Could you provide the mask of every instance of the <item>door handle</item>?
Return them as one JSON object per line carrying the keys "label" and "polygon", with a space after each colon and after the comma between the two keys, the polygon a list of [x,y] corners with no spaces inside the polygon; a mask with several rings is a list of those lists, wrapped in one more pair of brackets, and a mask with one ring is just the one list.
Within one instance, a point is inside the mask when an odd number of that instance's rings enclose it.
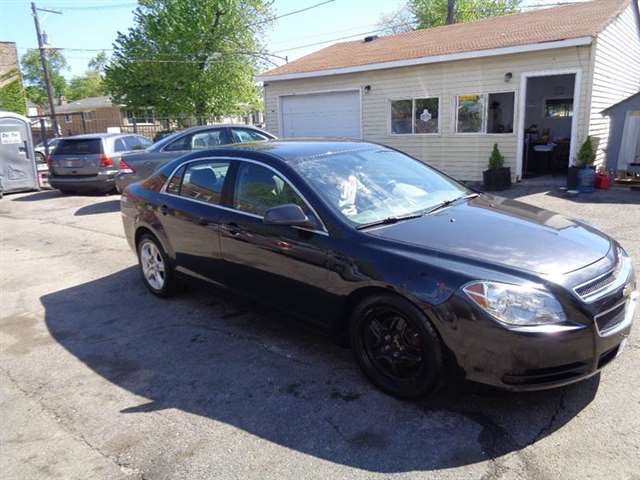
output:
{"label": "door handle", "polygon": [[169,207],[166,205],[162,205],[160,208],[160,212],[161,214],[166,216],[169,212]]}

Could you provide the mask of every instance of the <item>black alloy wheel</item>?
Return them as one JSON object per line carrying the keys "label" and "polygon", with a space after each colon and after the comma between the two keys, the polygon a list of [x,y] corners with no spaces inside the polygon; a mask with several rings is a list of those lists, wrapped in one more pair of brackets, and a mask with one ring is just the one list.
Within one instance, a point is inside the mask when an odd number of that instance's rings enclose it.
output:
{"label": "black alloy wheel", "polygon": [[351,340],[358,363],[372,382],[388,393],[403,398],[414,398],[423,396],[431,392],[437,386],[442,374],[442,349],[439,337],[425,314],[410,302],[400,297],[384,294],[369,298],[358,306],[352,316]]}

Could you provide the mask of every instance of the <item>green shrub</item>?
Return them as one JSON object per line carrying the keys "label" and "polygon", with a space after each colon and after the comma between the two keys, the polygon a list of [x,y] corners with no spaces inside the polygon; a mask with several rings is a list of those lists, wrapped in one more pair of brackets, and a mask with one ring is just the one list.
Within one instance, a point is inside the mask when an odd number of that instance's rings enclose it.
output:
{"label": "green shrub", "polygon": [[504,164],[504,157],[501,153],[498,147],[497,143],[495,143],[489,160],[489,169],[492,170],[503,168]]}
{"label": "green shrub", "polygon": [[595,160],[596,154],[593,145],[592,140],[590,136],[588,136],[582,145],[578,153],[577,158],[577,166],[586,167],[593,164]]}

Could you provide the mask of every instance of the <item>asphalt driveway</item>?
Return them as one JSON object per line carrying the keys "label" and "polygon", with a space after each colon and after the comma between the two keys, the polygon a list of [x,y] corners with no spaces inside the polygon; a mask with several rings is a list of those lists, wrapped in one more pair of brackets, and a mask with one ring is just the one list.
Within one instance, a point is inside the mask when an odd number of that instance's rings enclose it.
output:
{"label": "asphalt driveway", "polygon": [[[246,478],[264,479],[485,478],[577,479],[592,478],[640,479],[640,335],[635,328],[625,353],[599,376],[575,385],[547,392],[512,394],[463,384],[450,386],[431,399],[406,403],[381,394],[363,378],[347,350],[281,314],[194,282],[180,297],[164,301],[149,295],[138,277],[134,256],[123,237],[117,196],[62,196],[53,191],[6,196],[0,203],[0,407],[0,470],[4,479],[117,479]],[[618,239],[632,255],[640,272],[640,193],[625,190],[568,198],[554,189],[529,184],[509,190],[509,196],[574,217],[585,219]]]}

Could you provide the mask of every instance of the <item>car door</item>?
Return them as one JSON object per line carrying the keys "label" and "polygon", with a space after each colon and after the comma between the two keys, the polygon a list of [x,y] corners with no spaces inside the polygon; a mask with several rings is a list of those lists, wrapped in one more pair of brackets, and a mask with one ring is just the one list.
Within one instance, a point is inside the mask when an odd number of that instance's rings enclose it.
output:
{"label": "car door", "polygon": [[224,188],[230,161],[219,159],[207,159],[188,162],[179,168],[170,179],[163,194],[158,216],[174,251],[177,265],[191,273],[195,273],[217,282],[222,282],[221,254],[219,232],[224,210],[218,208],[222,202]]}
{"label": "car door", "polygon": [[[325,289],[329,275],[327,268],[329,237],[320,220],[307,203],[284,177],[271,168],[261,164],[243,160],[237,162],[229,197],[230,204],[220,231],[221,247],[225,265],[225,282],[234,289],[274,304],[279,307],[294,311],[313,320],[322,319],[324,308],[330,305]],[[288,203],[299,204],[315,224],[316,228],[306,229],[288,226],[276,226],[263,223],[264,212],[269,208]]]}

